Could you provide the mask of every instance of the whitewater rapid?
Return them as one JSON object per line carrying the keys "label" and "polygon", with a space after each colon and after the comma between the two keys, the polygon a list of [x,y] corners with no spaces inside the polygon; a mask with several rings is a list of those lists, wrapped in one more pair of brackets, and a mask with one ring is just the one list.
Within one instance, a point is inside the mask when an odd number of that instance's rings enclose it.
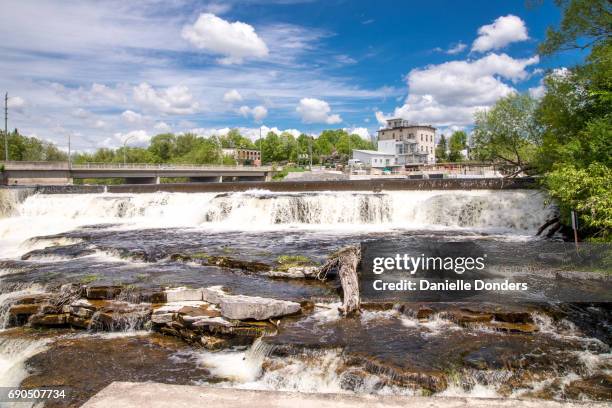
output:
{"label": "whitewater rapid", "polygon": [[532,235],[541,224],[547,220],[553,210],[542,193],[532,190],[495,191],[487,190],[463,191],[395,191],[375,193],[353,192],[275,193],[258,189],[245,192],[229,193],[168,193],[164,192],[140,194],[36,194],[3,206],[11,210],[0,220],[0,240],[5,245],[20,243],[31,237],[60,233],[82,226],[113,223],[115,228],[150,228],[197,227],[236,230],[263,230],[289,228],[319,228],[359,230],[370,228],[383,229],[467,229],[522,235]]}

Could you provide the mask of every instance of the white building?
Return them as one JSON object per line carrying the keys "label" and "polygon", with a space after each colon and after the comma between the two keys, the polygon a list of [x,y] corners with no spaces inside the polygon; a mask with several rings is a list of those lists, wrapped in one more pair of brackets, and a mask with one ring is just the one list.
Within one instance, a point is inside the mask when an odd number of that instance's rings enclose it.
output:
{"label": "white building", "polygon": [[358,160],[362,163],[368,167],[380,168],[391,167],[397,166],[395,154],[378,151],[370,150],[359,150],[355,149],[352,151],[353,159]]}
{"label": "white building", "polygon": [[378,151],[360,150],[353,150],[353,158],[359,160],[368,166],[381,168],[419,165],[424,164],[431,164],[435,163],[435,128],[428,125],[420,125],[412,124],[403,119],[389,119],[387,122],[387,127],[378,131]]}

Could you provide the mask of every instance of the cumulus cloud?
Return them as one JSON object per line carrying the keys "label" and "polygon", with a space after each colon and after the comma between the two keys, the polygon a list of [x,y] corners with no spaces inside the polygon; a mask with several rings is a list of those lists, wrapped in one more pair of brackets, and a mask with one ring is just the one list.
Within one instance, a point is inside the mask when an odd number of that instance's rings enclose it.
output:
{"label": "cumulus cloud", "polygon": [[371,141],[370,134],[367,128],[363,127],[354,127],[352,128],[347,128],[343,129],[348,133],[351,134],[355,134],[368,141]]}
{"label": "cumulus cloud", "polygon": [[329,105],[326,101],[314,98],[302,98],[296,108],[296,110],[304,123],[315,123],[336,124],[342,121],[341,117],[337,114],[331,114],[331,109]]}
{"label": "cumulus cloud", "polygon": [[144,130],[135,130],[126,133],[118,132],[113,135],[114,139],[118,142],[122,144],[129,138],[130,140],[130,144],[143,145],[147,145],[152,137]]}
{"label": "cumulus cloud", "polygon": [[167,124],[168,123],[161,121],[163,122],[158,122],[154,125],[154,129],[160,132],[170,132],[171,130],[171,126]]}
{"label": "cumulus cloud", "polygon": [[140,114],[130,110],[126,110],[121,114],[121,118],[125,121],[129,123],[138,123],[142,121],[144,117]]}
{"label": "cumulus cloud", "polygon": [[188,87],[182,85],[170,87],[159,91],[155,89],[147,83],[143,83],[133,88],[133,96],[135,101],[144,107],[154,109],[162,113],[177,114],[188,114],[195,113],[199,108],[199,104],[194,100],[193,96],[190,92]]}
{"label": "cumulus cloud", "polygon": [[93,83],[90,92],[90,96],[95,97],[101,97],[112,102],[119,103],[124,103],[127,99],[125,93],[121,90],[117,88],[112,88],[106,85],[97,83]]}
{"label": "cumulus cloud", "polygon": [[[259,140],[260,134],[260,130],[262,138],[266,136],[268,132],[273,132],[280,135],[282,133],[286,132],[291,134],[297,138],[302,132],[297,129],[280,129],[277,127],[272,127],[263,126],[259,127],[253,128],[242,127],[236,128],[240,133],[242,135],[253,141]],[[194,128],[188,131],[190,132],[204,137],[219,136],[227,135],[232,128],[226,127],[222,128]]]}
{"label": "cumulus cloud", "polygon": [[[514,92],[514,88],[503,80],[517,82],[528,78],[529,74],[525,68],[539,62],[538,56],[525,59],[514,59],[505,54],[490,54],[479,59],[471,61],[453,61],[411,70],[407,76],[409,93],[404,105],[395,109],[394,115],[415,122],[433,124],[440,126],[465,125],[472,123],[474,110],[487,108],[500,98]],[[385,116],[381,112],[377,112],[376,117],[380,123]]]}
{"label": "cumulus cloud", "polygon": [[479,35],[473,43],[471,50],[478,52],[483,52],[502,48],[511,43],[516,42],[523,41],[528,39],[527,29],[524,22],[521,18],[513,15],[508,15],[497,18],[492,24],[480,27],[478,31]]}
{"label": "cumulus cloud", "polygon": [[253,116],[254,121],[259,122],[266,117],[268,112],[266,108],[261,105],[259,105],[252,108],[247,106],[242,106],[238,109],[239,113],[245,117]]}
{"label": "cumulus cloud", "polygon": [[232,89],[224,94],[223,99],[224,102],[233,103],[242,101],[243,99],[242,95],[235,89]]}
{"label": "cumulus cloud", "polygon": [[217,61],[223,64],[241,64],[245,58],[261,58],[266,57],[269,53],[266,43],[260,38],[251,25],[239,21],[233,22],[229,22],[210,13],[204,13],[199,16],[196,22],[192,25],[185,26],[182,31],[182,37],[191,43],[193,46],[211,53],[225,56]]}

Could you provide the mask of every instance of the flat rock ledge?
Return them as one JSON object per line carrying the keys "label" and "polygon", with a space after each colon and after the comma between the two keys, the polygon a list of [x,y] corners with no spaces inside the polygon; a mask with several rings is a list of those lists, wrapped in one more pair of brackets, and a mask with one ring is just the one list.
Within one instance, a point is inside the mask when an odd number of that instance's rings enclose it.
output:
{"label": "flat rock ledge", "polygon": [[554,401],[514,399],[450,397],[426,397],[404,396],[338,394],[330,393],[307,393],[276,391],[248,390],[153,383],[140,383],[114,382],[102,390],[81,407],[86,408],[118,407],[129,408],[145,407],[154,408],[165,408],[170,406],[180,408],[203,406],[210,408],[242,408],[247,404],[252,408],[268,407],[283,408],[368,408],[372,407],[385,408],[566,408],[582,407],[602,408],[610,406],[607,402]]}
{"label": "flat rock ledge", "polygon": [[124,289],[118,286],[106,286],[102,287],[73,285],[64,285],[58,293],[41,293],[16,296],[3,305],[7,311],[6,327],[27,325],[33,327],[50,328],[69,327],[88,330],[135,330],[149,328],[170,335],[179,337],[189,343],[215,350],[236,345],[249,345],[257,337],[276,332],[276,326],[268,320],[301,312],[300,303],[268,298],[228,294],[220,286],[207,288],[174,288],[148,294],[122,293]]}

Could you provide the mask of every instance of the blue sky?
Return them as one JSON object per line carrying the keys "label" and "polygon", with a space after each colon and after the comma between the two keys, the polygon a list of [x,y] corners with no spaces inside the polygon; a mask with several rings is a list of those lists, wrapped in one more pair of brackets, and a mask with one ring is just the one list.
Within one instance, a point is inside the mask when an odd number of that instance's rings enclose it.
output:
{"label": "blue sky", "polygon": [[235,127],[254,139],[260,129],[312,133],[328,128],[349,128],[365,137],[379,129],[385,118],[396,116],[438,127],[441,133],[471,127],[473,111],[491,106],[497,98],[516,91],[530,92],[536,96],[542,94],[541,80],[548,70],[576,64],[584,56],[575,52],[540,59],[535,50],[542,39],[548,26],[559,24],[560,11],[548,0],[529,8],[524,1],[329,1],[269,0],[206,2],[149,0],[145,2],[105,1],[4,1],[0,21],[1,50],[0,69],[0,90],[7,90],[11,97],[9,127],[65,146],[69,134],[78,150],[118,146],[130,135],[133,144],[146,144],[150,137],[160,132],[195,132],[202,135],[222,134]]}

